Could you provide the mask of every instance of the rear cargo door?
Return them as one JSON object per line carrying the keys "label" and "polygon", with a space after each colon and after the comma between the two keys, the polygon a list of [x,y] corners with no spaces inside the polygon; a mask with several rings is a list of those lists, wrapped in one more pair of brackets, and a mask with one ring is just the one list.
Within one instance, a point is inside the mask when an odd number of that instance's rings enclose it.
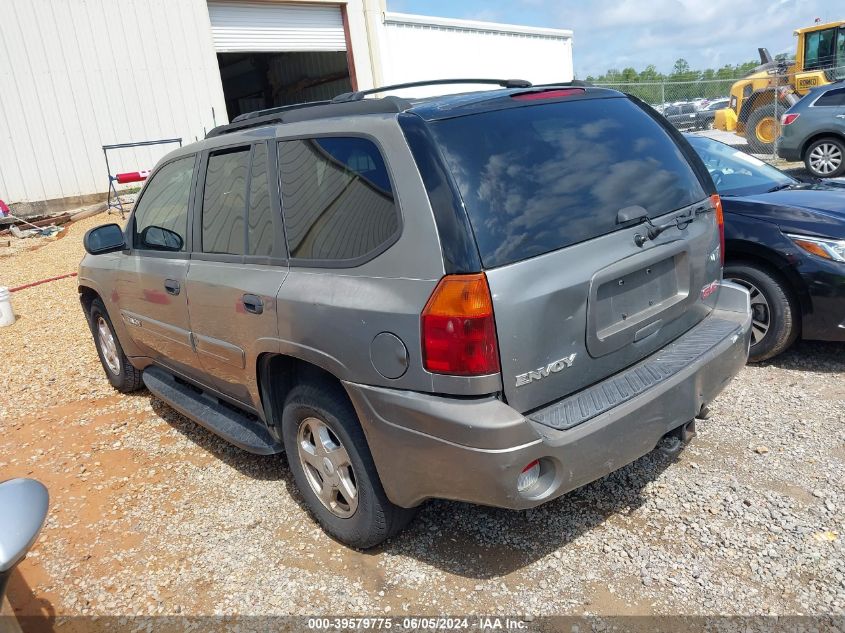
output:
{"label": "rear cargo door", "polygon": [[[625,97],[564,101],[504,109],[434,122],[431,126],[463,196],[492,293],[506,400],[522,413],[547,404],[623,370],[681,335],[707,315],[716,300],[711,284],[722,276],[717,221],[705,188],[678,144],[654,117]],[[663,231],[649,240],[643,216]],[[626,397],[621,393],[605,395],[610,400]]]}

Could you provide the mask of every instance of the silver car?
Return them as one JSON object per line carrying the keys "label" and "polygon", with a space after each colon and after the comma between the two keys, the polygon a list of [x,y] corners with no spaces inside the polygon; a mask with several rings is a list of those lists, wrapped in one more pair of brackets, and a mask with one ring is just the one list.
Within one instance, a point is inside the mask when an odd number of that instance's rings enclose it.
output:
{"label": "silver car", "polygon": [[89,231],[79,277],[80,298],[107,376],[124,393],[144,387],[179,411],[248,452],[284,453],[309,509],[330,534],[353,547],[370,548],[399,531],[425,499],[444,498],[515,509],[535,507],[640,458],[667,436],[686,441],[694,433],[694,421],[747,361],[751,321],[747,291],[722,281],[722,206],[707,172],[687,142],[657,112],[618,91],[575,85],[535,86],[511,79],[494,90],[416,100],[351,93],[326,102],[253,113],[211,131],[206,139],[165,156],[146,183],[125,229],[110,224]]}

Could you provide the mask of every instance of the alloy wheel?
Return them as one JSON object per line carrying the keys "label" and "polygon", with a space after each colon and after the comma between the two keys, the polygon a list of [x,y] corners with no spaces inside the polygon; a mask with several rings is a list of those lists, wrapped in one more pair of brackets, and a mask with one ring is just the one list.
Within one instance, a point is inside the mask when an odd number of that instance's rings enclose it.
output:
{"label": "alloy wheel", "polygon": [[348,452],[336,435],[325,422],[314,417],[308,417],[300,423],[297,435],[298,455],[310,487],[322,504],[337,517],[350,518],[358,508],[358,492],[355,474]]}
{"label": "alloy wheel", "polygon": [[752,346],[759,344],[767,334],[771,326],[771,311],[769,303],[764,294],[753,284],[744,279],[734,278],[727,279],[742,286],[748,290],[750,294],[750,301],[752,316]]}
{"label": "alloy wheel", "polygon": [[99,315],[97,323],[97,330],[100,347],[105,363],[109,371],[116,376],[120,376],[120,362],[116,343],[110,327],[103,317]]}
{"label": "alloy wheel", "polygon": [[841,149],[836,144],[830,143],[821,143],[811,150],[808,160],[811,167],[816,173],[824,175],[832,173],[838,169],[842,163],[843,158]]}

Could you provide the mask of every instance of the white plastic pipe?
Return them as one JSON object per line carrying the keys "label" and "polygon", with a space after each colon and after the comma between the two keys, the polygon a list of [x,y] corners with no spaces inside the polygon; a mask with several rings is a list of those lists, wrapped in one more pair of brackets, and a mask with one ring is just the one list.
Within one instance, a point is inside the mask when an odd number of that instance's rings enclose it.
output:
{"label": "white plastic pipe", "polygon": [[15,322],[15,317],[11,303],[11,294],[7,287],[0,287],[0,327],[3,327],[11,325]]}

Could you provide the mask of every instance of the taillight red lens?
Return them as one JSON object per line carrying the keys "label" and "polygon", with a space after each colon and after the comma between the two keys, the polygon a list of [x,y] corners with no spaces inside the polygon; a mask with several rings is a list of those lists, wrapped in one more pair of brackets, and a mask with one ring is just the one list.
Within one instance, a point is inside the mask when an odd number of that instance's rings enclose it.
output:
{"label": "taillight red lens", "polygon": [[456,375],[484,375],[500,371],[495,324],[490,293],[485,275],[481,273],[469,275],[449,275],[440,280],[421,315],[422,335],[422,351],[424,368],[431,372]]}
{"label": "taillight red lens", "polygon": [[718,225],[720,244],[720,253],[722,266],[724,265],[725,257],[725,238],[724,217],[722,203],[719,194],[713,194],[710,198],[712,204],[715,209],[715,212]]}
{"label": "taillight red lens", "polygon": [[784,126],[789,125],[799,118],[800,113],[787,113],[782,116],[781,124]]}

